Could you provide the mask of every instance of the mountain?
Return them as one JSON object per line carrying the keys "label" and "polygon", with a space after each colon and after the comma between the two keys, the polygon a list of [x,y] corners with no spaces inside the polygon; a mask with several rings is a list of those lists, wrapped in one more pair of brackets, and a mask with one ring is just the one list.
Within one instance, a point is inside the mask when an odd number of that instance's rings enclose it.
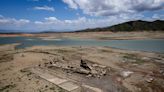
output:
{"label": "mountain", "polygon": [[159,20],[153,21],[152,22],[148,21],[137,20],[135,21],[131,21],[115,25],[109,27],[99,28],[92,29],[88,29],[77,31],[78,32],[96,32],[107,31],[111,31],[115,32],[120,31],[164,31],[164,22],[163,20]]}

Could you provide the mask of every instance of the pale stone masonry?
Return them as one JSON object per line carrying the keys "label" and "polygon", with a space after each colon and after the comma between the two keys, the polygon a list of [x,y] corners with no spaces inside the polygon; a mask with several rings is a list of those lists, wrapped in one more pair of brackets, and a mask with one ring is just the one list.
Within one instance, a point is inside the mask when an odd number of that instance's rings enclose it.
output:
{"label": "pale stone masonry", "polygon": [[58,77],[42,71],[40,69],[32,68],[31,71],[32,72],[36,74],[40,77],[58,86],[62,88],[67,91],[72,92],[81,92],[81,88],[76,84],[72,82],[65,79],[61,78]]}
{"label": "pale stone masonry", "polygon": [[69,80],[63,78],[57,77],[59,76],[52,75],[47,72],[46,71],[46,70],[38,68],[31,68],[30,71],[35,74],[44,79],[47,81],[48,81],[67,91],[70,92],[82,92],[84,90],[89,90],[86,92],[103,92],[101,89],[89,86],[90,85],[86,85],[84,84],[80,86],[73,82]]}

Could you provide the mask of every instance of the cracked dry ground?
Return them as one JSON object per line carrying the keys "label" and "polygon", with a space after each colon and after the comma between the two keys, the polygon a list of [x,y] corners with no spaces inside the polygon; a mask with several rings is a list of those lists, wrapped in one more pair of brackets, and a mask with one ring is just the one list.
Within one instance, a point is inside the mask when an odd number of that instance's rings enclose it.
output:
{"label": "cracked dry ground", "polygon": [[16,45],[1,45],[0,48],[0,92],[67,92],[67,90],[61,88],[61,87],[42,78],[38,75],[32,72],[31,69],[41,69],[44,74],[49,74],[60,77],[64,79],[68,80],[76,84],[81,87],[80,91],[83,92],[92,92],[90,91],[97,92],[164,92],[164,55],[162,54],[144,52],[134,51],[130,51],[115,49],[107,47],[72,47],[42,46],[32,47],[25,49],[15,50],[14,47]]}

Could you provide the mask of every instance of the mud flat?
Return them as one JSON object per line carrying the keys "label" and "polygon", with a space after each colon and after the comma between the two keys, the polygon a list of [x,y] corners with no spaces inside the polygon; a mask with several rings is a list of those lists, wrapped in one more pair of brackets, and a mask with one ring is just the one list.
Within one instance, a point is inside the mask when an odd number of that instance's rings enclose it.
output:
{"label": "mud flat", "polygon": [[81,32],[59,33],[46,33],[30,34],[0,34],[0,37],[13,37],[17,36],[32,37],[37,37],[50,40],[55,38],[56,39],[68,38],[71,39],[79,39],[77,38],[82,39],[80,38],[85,39],[91,39],[106,40],[117,40],[138,39],[164,39],[164,32],[162,31],[138,31],[134,32]]}
{"label": "mud flat", "polygon": [[43,35],[45,39],[46,37],[49,38],[62,38],[77,39],[90,39],[105,40],[120,40],[135,39],[163,39],[164,37],[164,32],[162,31],[150,32],[145,31],[141,32],[83,32],[67,33],[50,33],[37,35],[35,36],[41,36]]}
{"label": "mud flat", "polygon": [[74,47],[70,46],[37,46],[31,47],[24,49],[14,50],[16,44],[11,44],[9,45],[0,45],[0,92],[34,92],[69,92],[67,91],[74,92],[163,92],[164,88],[164,54],[156,53],[151,53],[138,51],[134,51],[122,50],[106,47],[92,47],[78,46]]}

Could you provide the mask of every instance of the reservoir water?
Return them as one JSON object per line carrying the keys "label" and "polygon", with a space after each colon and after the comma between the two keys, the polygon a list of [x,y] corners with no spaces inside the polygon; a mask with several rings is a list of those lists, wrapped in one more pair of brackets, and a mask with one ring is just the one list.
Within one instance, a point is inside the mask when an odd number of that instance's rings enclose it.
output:
{"label": "reservoir water", "polygon": [[15,48],[19,49],[34,46],[43,45],[47,46],[48,45],[67,46],[107,46],[115,48],[131,50],[145,51],[152,52],[164,53],[164,39],[157,39],[141,40],[103,40],[87,39],[54,39],[48,40],[40,38],[30,37],[0,37],[0,42],[1,46],[3,44],[20,43],[22,44],[20,45],[19,45]]}

